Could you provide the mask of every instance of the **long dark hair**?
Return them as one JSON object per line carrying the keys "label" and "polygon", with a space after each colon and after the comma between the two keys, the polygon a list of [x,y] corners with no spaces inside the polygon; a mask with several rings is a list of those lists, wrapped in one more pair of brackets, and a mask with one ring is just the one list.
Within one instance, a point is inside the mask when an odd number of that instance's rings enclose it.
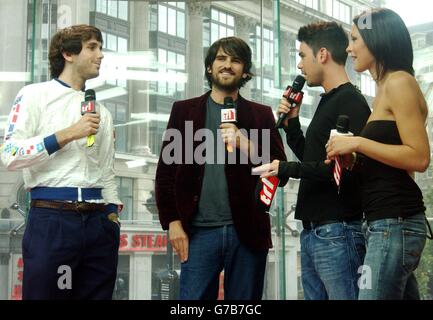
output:
{"label": "long dark hair", "polygon": [[[358,29],[367,47],[376,60],[376,67],[377,77],[376,81],[380,81],[390,71],[405,71],[414,76],[413,62],[414,58],[412,44],[409,32],[401,17],[392,10],[383,8],[365,11],[353,19],[354,24]],[[371,25],[362,26],[361,22],[366,21],[367,23],[371,17]]]}
{"label": "long dark hair", "polygon": [[205,60],[205,75],[208,81],[209,87],[212,87],[212,77],[207,68],[211,68],[214,61],[220,48],[228,55],[239,58],[244,64],[244,68],[243,72],[248,76],[241,79],[239,84],[239,88],[243,87],[245,83],[252,79],[253,73],[251,72],[252,64],[252,55],[251,50],[247,43],[240,38],[236,37],[225,37],[227,38],[222,38],[213,43],[208,50]]}

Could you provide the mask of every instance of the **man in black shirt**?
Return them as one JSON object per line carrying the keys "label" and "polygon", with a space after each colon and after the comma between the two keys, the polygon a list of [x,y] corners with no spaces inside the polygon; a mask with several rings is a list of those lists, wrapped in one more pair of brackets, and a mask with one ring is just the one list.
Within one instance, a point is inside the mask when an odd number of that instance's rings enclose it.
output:
{"label": "man in black shirt", "polygon": [[261,177],[274,175],[301,179],[298,195],[295,218],[303,221],[304,230],[301,235],[301,258],[302,280],[305,299],[357,299],[359,289],[357,284],[358,268],[362,265],[365,252],[365,241],[361,231],[362,212],[360,194],[356,177],[343,170],[339,191],[333,177],[333,167],[324,163],[326,156],[325,145],[329,138],[330,131],[336,127],[338,115],[347,115],[350,120],[350,130],[354,135],[358,135],[368,119],[370,112],[367,102],[358,89],[351,84],[345,70],[345,64],[347,57],[346,48],[348,44],[348,38],[342,27],[333,22],[321,22],[302,27],[299,31],[298,39],[301,43],[299,53],[301,60],[298,67],[305,76],[307,82],[310,87],[321,86],[325,91],[304,138],[299,119],[299,106],[292,108],[285,98],[281,100],[278,112],[288,114],[283,126],[287,136],[287,143],[301,162],[285,162],[273,161],[268,172]]}

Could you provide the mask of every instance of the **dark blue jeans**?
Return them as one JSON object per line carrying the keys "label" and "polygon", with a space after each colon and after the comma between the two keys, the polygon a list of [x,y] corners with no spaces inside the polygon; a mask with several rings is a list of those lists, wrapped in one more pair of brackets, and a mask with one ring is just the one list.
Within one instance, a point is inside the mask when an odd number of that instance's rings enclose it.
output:
{"label": "dark blue jeans", "polygon": [[[120,230],[117,224],[109,220],[105,212],[95,212],[83,214],[72,211],[60,211],[42,208],[31,208],[27,225],[23,238],[23,259],[24,263],[23,276],[23,299],[41,299],[45,300],[60,299],[111,299],[115,283],[117,266]],[[67,285],[67,280],[62,277],[67,275],[65,267],[71,271],[71,289],[58,284]]]}
{"label": "dark blue jeans", "polygon": [[365,241],[362,231],[362,225],[361,221],[348,223],[342,222],[323,225],[309,230],[304,229],[301,234],[301,259],[302,283],[304,291],[304,296],[306,300],[357,300],[359,291],[357,283],[360,275],[358,271],[363,262],[365,253]]}
{"label": "dark blue jeans", "polygon": [[403,299],[412,300],[416,300],[420,299],[417,282],[413,273],[416,269],[418,265],[425,245],[427,232],[424,213],[407,218],[383,219],[365,223],[364,228],[366,233],[367,245],[367,251],[364,263],[363,272],[363,280],[361,284],[359,300],[388,300],[386,299],[399,300]]}
{"label": "dark blue jeans", "polygon": [[240,243],[233,225],[221,227],[193,227],[191,233],[189,240],[189,248],[188,261],[181,264],[180,287],[180,300],[216,300],[218,294],[220,273],[224,268],[224,296],[225,300],[258,300],[262,298],[266,261],[268,250],[257,252],[252,251]]}

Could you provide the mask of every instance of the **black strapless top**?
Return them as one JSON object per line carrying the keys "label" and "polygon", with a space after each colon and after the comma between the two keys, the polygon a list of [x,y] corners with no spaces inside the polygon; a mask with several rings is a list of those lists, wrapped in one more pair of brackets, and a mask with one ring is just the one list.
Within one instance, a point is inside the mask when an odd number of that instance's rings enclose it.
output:
{"label": "black strapless top", "polygon": [[[365,156],[361,156],[361,160],[357,168],[361,173],[362,189],[363,207],[367,220],[374,220],[401,217],[406,217],[421,213],[425,211],[422,194],[418,186],[408,173],[404,170],[398,169],[369,158]],[[367,124],[359,136],[385,144],[397,145],[401,145],[402,143],[397,126],[395,121],[378,120],[367,123]]]}

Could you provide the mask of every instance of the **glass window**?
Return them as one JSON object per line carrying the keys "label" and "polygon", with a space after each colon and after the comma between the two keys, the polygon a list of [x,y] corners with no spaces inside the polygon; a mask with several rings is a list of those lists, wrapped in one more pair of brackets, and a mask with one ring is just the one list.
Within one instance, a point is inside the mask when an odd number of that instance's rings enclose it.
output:
{"label": "glass window", "polygon": [[215,8],[211,8],[210,30],[211,34],[210,43],[207,44],[209,47],[212,43],[221,38],[234,35],[234,16],[222,11]]}
{"label": "glass window", "polygon": [[107,0],[97,0],[96,7],[96,11],[101,13],[106,14],[107,12]]}
{"label": "glass window", "polygon": [[158,31],[166,33],[167,31],[167,7],[160,5],[158,5]]}
{"label": "glass window", "polygon": [[167,51],[163,49],[158,49],[158,62],[160,67],[165,65],[167,62]]}
{"label": "glass window", "polygon": [[118,17],[118,18],[124,20],[128,20],[128,1],[125,1],[121,0],[120,2],[119,0]]}
{"label": "glass window", "polygon": [[207,45],[209,46],[213,43],[219,39],[219,29],[217,24],[213,23],[211,25],[211,43]]}
{"label": "glass window", "polygon": [[117,17],[118,12],[117,9],[118,1],[116,0],[108,0],[108,10],[107,14],[114,17]]}
{"label": "glass window", "polygon": [[211,19],[215,21],[218,21],[219,19],[219,14],[217,10],[215,9],[211,9]]}
{"label": "glass window", "polygon": [[158,5],[159,26],[158,30],[169,34],[178,37],[185,38],[185,15],[184,8],[182,11],[182,7],[178,6],[176,2],[170,2],[166,3],[164,2]]}
{"label": "glass window", "polygon": [[120,53],[127,53],[128,51],[128,39],[120,37],[118,37],[118,47],[117,51]]}
{"label": "glass window", "polygon": [[176,36],[177,23],[173,23],[176,21],[176,10],[171,8],[168,8],[168,17],[167,21],[169,22],[168,25],[168,34]]}
{"label": "glass window", "polygon": [[117,187],[118,185],[118,191],[119,197],[124,206],[122,211],[120,215],[121,220],[132,220],[133,218],[132,211],[133,213],[133,186],[134,182],[132,178],[124,177],[116,177]]}
{"label": "glass window", "polygon": [[168,67],[170,68],[174,67],[176,64],[176,53],[175,53],[171,51],[166,52],[168,53],[168,59],[167,57]]}
{"label": "glass window", "polygon": [[181,38],[185,38],[185,13],[180,11],[177,11],[177,36]]}
{"label": "glass window", "polygon": [[111,51],[117,51],[117,37],[115,35],[111,34],[107,34],[107,49]]}
{"label": "glass window", "polygon": [[226,27],[220,25],[219,28],[219,33],[218,38],[223,38],[227,36],[226,31],[227,33],[227,28],[224,28]]}
{"label": "glass window", "polygon": [[184,70],[185,68],[185,56],[181,54],[177,54],[176,57],[177,55],[177,63],[179,70]]}
{"label": "glass window", "polygon": [[263,34],[263,48],[264,52],[263,57],[263,62],[261,55],[261,39],[260,35],[261,33],[260,26],[256,26],[256,34],[254,38],[253,46],[253,51],[256,65],[259,66],[263,63],[263,65],[273,65],[274,61],[273,52],[273,31],[268,27],[264,27]]}
{"label": "glass window", "polygon": [[314,9],[317,10],[319,9],[319,1],[317,0],[295,0],[298,2],[303,5]]}
{"label": "glass window", "polygon": [[352,23],[351,22],[351,6],[348,5],[338,0],[332,0],[334,1],[328,3],[327,11],[326,9],[327,14],[331,15],[335,18],[339,20],[348,24]]}
{"label": "glass window", "polygon": [[221,12],[219,12],[219,22],[222,24],[227,24],[227,15],[225,13]]}
{"label": "glass window", "polygon": [[228,15],[227,18],[227,22],[228,26],[234,27],[234,17],[230,15]]}

